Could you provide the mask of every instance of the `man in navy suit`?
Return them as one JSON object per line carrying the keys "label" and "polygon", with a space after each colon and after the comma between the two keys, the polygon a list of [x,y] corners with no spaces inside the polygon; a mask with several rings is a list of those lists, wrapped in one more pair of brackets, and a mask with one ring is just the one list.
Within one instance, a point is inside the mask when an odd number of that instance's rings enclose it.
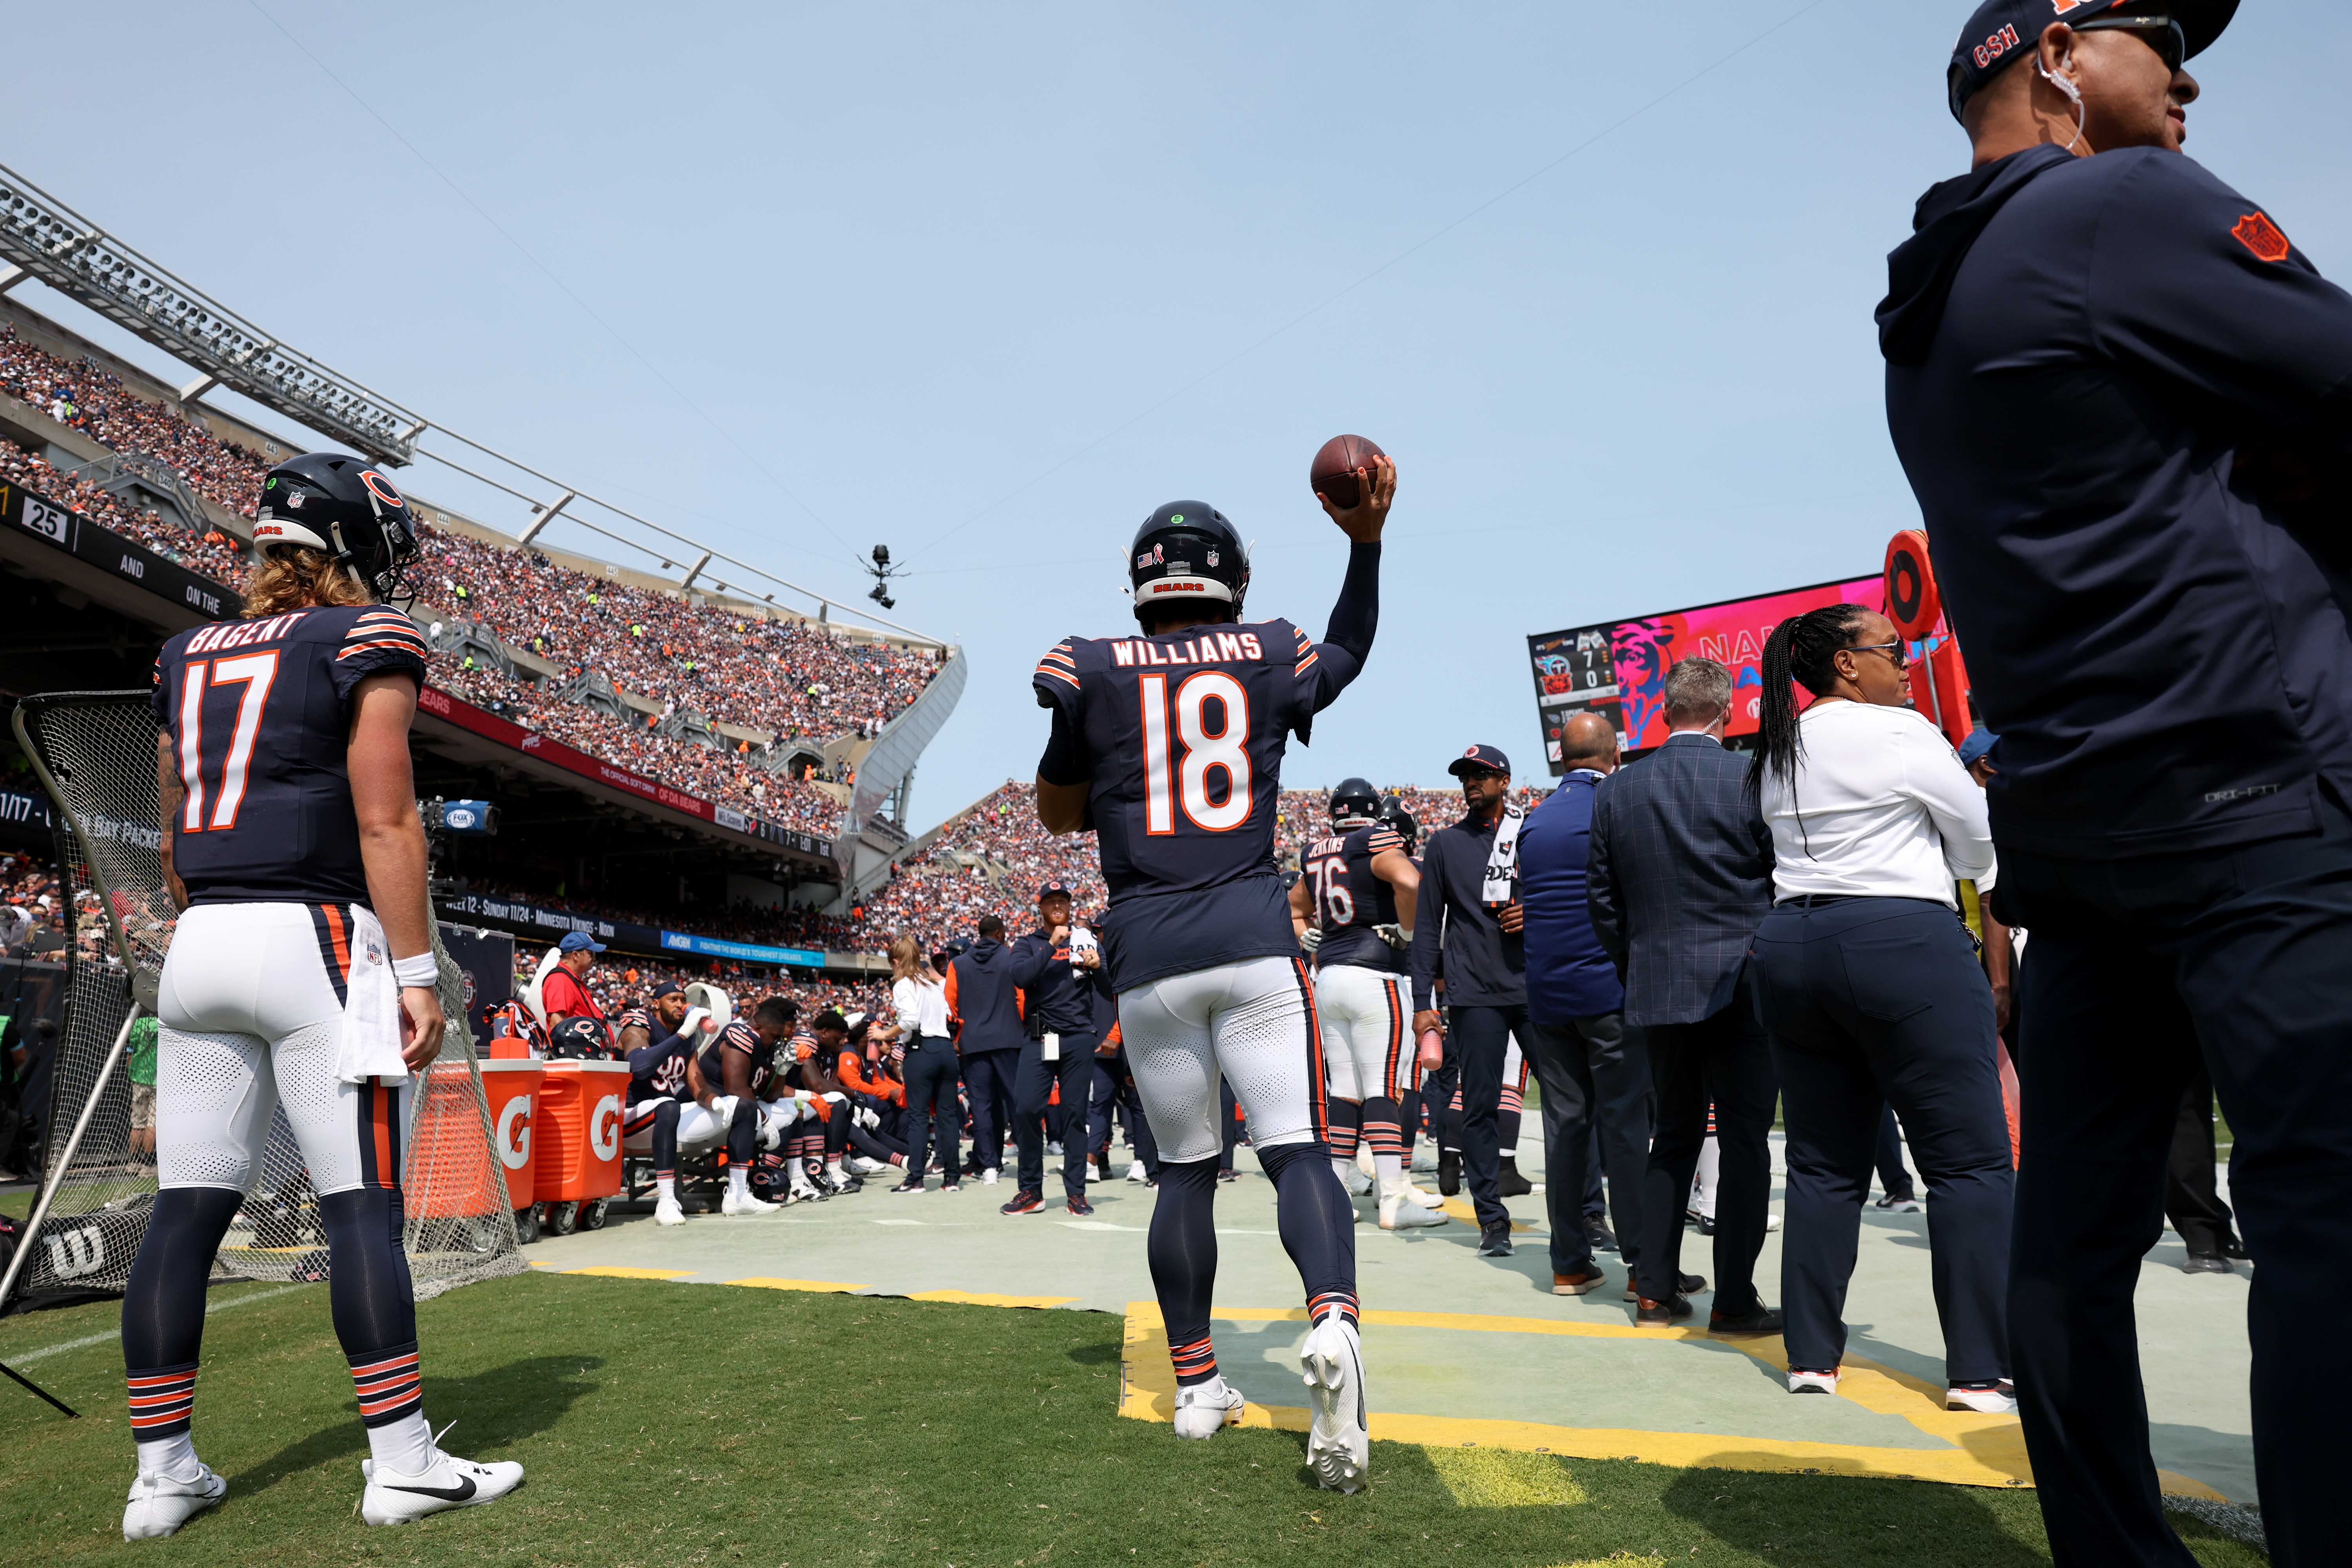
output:
{"label": "man in navy suit", "polygon": [[1618,737],[1609,720],[1580,712],[1561,726],[1561,760],[1568,770],[1559,786],[1525,822],[1519,849],[1529,1028],[1520,1041],[1540,1085],[1555,1295],[1583,1295],[1604,1282],[1582,1214],[1594,1123],[1599,1126],[1620,1247],[1631,1277],[1639,1261],[1641,1195],[1648,1160],[1653,1094],[1650,1070],[1641,1032],[1623,1021],[1624,988],[1615,964],[1594,930],[1587,897],[1588,847],[1595,790],[1619,765]]}
{"label": "man in navy suit", "polygon": [[1594,791],[1588,876],[1591,918],[1601,943],[1624,969],[1624,1023],[1643,1030],[1656,1092],[1656,1126],[1641,1200],[1637,1324],[1665,1327],[1693,1311],[1678,1288],[1684,1214],[1713,1101],[1720,1152],[1715,1246],[1717,1289],[1709,1329],[1727,1332],[1778,1331],[1780,1316],[1765,1309],[1754,1285],[1754,1265],[1766,1232],[1769,1176],[1769,1133],[1779,1092],[1765,1034],[1758,1018],[1748,957],[1753,935],[1770,905],[1774,856],[1769,833],[1747,783],[1748,765],[1721,744],[1734,689],[1730,672],[1711,658],[1688,658],[1669,669],[1664,688],[1670,738],[1651,756],[1606,778]]}

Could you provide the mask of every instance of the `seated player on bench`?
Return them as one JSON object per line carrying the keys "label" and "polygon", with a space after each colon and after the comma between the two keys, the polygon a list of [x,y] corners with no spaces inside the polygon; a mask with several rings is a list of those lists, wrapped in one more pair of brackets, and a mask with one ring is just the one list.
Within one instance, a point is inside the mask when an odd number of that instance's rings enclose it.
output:
{"label": "seated player on bench", "polygon": [[841,1132],[845,1147],[856,1152],[828,1163],[828,1173],[838,1177],[877,1174],[906,1161],[905,1143],[881,1132],[883,1119],[887,1112],[904,1110],[905,1085],[887,1072],[887,1043],[897,1033],[894,1026],[876,1026],[865,1014],[847,1016],[830,1011],[818,1016],[814,1029],[819,1042],[835,1058],[834,1077],[846,1093],[850,1113]]}
{"label": "seated player on bench", "polygon": [[724,1145],[728,1186],[719,1212],[728,1216],[754,1216],[772,1213],[779,1206],[751,1194],[748,1182],[760,1144],[774,1146],[801,1117],[803,1107],[798,1100],[778,1102],[785,1089],[774,1069],[777,1048],[793,1028],[798,1010],[787,998],[771,997],[761,1002],[747,1018],[736,1018],[688,1062],[688,1086],[695,1104],[681,1109],[677,1126],[678,1148],[683,1153]]}
{"label": "seated player on bench", "polygon": [[619,1043],[632,1070],[623,1129],[625,1151],[652,1154],[656,1191],[656,1223],[667,1226],[684,1223],[684,1215],[674,1191],[681,1110],[693,1103],[687,1089],[689,1062],[707,1034],[715,1032],[706,1009],[687,1007],[682,985],[673,981],[656,984],[649,1005],[627,1010],[620,1018]]}

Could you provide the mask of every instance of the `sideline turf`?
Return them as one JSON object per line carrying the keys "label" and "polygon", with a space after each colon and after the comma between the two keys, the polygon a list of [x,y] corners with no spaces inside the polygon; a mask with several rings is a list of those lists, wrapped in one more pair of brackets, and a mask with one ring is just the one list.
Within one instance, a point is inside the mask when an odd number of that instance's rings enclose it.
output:
{"label": "sideline turf", "polygon": [[[14,1565],[126,1556],[197,1565],[358,1561],[652,1565],[686,1562],[1034,1568],[1046,1564],[1347,1564],[1397,1561],[1537,1568],[1614,1557],[1744,1563],[1996,1568],[2048,1562],[2032,1494],[1902,1482],[1764,1475],[1495,1455],[1496,1470],[1404,1445],[1375,1445],[1372,1489],[1352,1499],[1318,1490],[1306,1473],[1299,1434],[1234,1430],[1199,1445],[1115,1414],[1122,1323],[1108,1316],[545,1275],[483,1282],[420,1307],[427,1414],[460,1455],[523,1460],[531,1479],[509,1500],[391,1530],[368,1530],[354,1516],[364,1444],[321,1289],[305,1289],[211,1318],[195,1421],[202,1453],[231,1479],[230,1500],[165,1545],[121,1543],[118,1521],[131,1470],[116,1349],[106,1343],[44,1359],[28,1370],[86,1415],[71,1423],[0,1381],[0,1561]],[[108,1329],[117,1310],[103,1304],[0,1320],[0,1360]],[[2259,1564],[2259,1552],[2179,1520],[2201,1563]]]}

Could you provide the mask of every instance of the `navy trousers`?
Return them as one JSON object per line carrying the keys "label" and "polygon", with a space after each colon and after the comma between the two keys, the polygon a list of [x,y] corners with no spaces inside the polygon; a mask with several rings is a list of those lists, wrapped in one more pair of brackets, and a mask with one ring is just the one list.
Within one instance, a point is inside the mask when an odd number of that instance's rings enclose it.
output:
{"label": "navy trousers", "polygon": [[1770,1181],[1769,1135],[1779,1089],[1770,1049],[1755,1013],[1753,963],[1745,966],[1729,1004],[1696,1023],[1645,1026],[1643,1030],[1655,1089],[1655,1127],[1642,1188],[1637,1277],[1640,1296],[1664,1301],[1675,1294],[1681,1273],[1685,1216],[1707,1126],[1708,1105],[1714,1106],[1720,1158],[1714,1240],[1715,1310],[1728,1316],[1747,1315],[1761,1304],[1754,1281],[1754,1265],[1766,1236]]}
{"label": "navy trousers", "polygon": [[1089,1152],[1108,1153],[1114,1110],[1123,1106],[1131,1145],[1148,1177],[1157,1176],[1160,1165],[1157,1152],[1123,1047],[1108,1057],[1097,1055],[1090,1110]]}
{"label": "navy trousers", "polygon": [[[1516,1034],[1524,1041],[1530,1030],[1527,1007],[1523,1004],[1511,1006],[1463,1005],[1450,1009],[1450,1038],[1458,1043],[1462,1095],[1461,1139],[1464,1170],[1479,1226],[1508,1226],[1510,1215],[1499,1194],[1499,1121],[1504,1065],[1511,1036]],[[1547,1177],[1547,1199],[1552,1184]]]}
{"label": "navy trousers", "polygon": [[1585,1226],[1588,1185],[1597,1184],[1601,1155],[1615,1173],[1609,1186],[1621,1253],[1630,1269],[1637,1260],[1641,1194],[1651,1134],[1653,1087],[1642,1031],[1623,1025],[1622,1013],[1610,1013],[1559,1025],[1532,1025],[1519,1038],[1540,1089],[1545,1155],[1545,1189],[1553,1272],[1566,1275],[1594,1268]]}
{"label": "navy trousers", "polygon": [[2339,1562],[2344,1550],[2332,1403],[2314,1380],[2313,1347],[2339,1342],[2352,1323],[2352,816],[2323,795],[2318,833],[2231,848],[2096,863],[2005,850],[1996,900],[2002,919],[2031,930],[2021,1063],[2022,1143],[2010,1301],[2021,1415],[2050,1540],[2058,1564],[2189,1564],[2193,1560],[2164,1521],[2152,1458],[2131,1304],[2142,1258],[2159,1237],[2167,1163],[2184,1092],[2202,1058],[2235,1138],[2231,1186],[2241,1234],[2256,1264],[2248,1302],[2253,1450],[2269,1550],[2280,1568]]}
{"label": "navy trousers", "polygon": [[1094,1075],[1095,1035],[1060,1035],[1058,1060],[1044,1060],[1042,1041],[1031,1040],[1021,1049],[1015,1097],[1015,1120],[1019,1190],[1044,1193],[1045,1120],[1053,1089],[1058,1085],[1064,1131],[1063,1179],[1066,1197],[1084,1198],[1086,1189],[1087,1127]]}
{"label": "navy trousers", "polygon": [[960,1171],[959,1137],[960,1115],[956,1091],[958,1063],[952,1044],[944,1037],[918,1037],[908,1041],[903,1065],[906,1097],[908,1152],[907,1179],[920,1186],[929,1160],[934,1131],[945,1184],[957,1184]]}
{"label": "navy trousers", "polygon": [[1007,1112],[1013,1100],[1013,1086],[1021,1053],[1007,1047],[971,1052],[961,1058],[961,1071],[972,1122],[974,1156],[981,1171],[1003,1167]]}
{"label": "navy trousers", "polygon": [[1932,1288],[1945,1335],[1948,1382],[1988,1382],[2010,1375],[2004,1301],[2013,1191],[2011,1156],[1996,1064],[1993,997],[1968,932],[1950,908],[1928,900],[1860,897],[1776,908],[1759,926],[1754,947],[1761,1010],[1780,1080],[1788,1169],[1781,1299],[1790,1367],[1826,1371],[1841,1364],[1846,1338],[1842,1309],[1855,1261],[1862,1206],[1869,1192],[1885,1104],[1895,1110],[1927,1187]]}

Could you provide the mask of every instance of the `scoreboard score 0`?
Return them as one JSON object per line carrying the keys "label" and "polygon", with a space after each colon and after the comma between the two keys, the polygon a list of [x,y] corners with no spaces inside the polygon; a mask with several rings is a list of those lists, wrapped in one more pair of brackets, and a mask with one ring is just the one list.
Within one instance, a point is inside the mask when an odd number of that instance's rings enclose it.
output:
{"label": "scoreboard score 0", "polygon": [[1626,752],[1645,752],[1663,742],[1668,733],[1664,710],[1664,683],[1667,668],[1682,658],[1699,656],[1714,658],[1731,670],[1735,693],[1727,736],[1752,735],[1758,729],[1761,648],[1773,627],[1789,616],[1843,601],[1880,609],[1885,594],[1882,577],[1874,575],[1531,637],[1528,644],[1548,763],[1553,775],[1562,774],[1560,728],[1567,719],[1579,712],[1595,712],[1612,722]]}

